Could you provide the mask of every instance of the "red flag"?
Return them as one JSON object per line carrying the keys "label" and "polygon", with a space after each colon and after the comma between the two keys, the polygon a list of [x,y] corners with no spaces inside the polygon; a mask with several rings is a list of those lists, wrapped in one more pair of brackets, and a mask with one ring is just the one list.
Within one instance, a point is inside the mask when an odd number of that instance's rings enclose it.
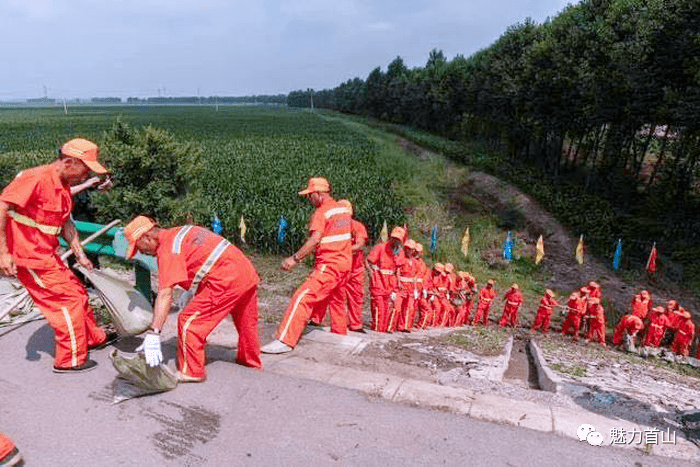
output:
{"label": "red flag", "polygon": [[656,272],[656,268],[657,252],[656,245],[654,242],[646,267],[647,271],[651,273],[655,273]]}

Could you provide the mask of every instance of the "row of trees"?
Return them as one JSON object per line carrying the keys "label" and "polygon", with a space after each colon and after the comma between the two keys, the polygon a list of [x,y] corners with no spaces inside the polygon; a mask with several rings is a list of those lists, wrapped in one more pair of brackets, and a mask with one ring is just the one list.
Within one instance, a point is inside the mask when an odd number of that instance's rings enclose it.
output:
{"label": "row of trees", "polygon": [[700,161],[700,2],[696,0],[585,0],[540,25],[529,20],[511,27],[492,45],[467,58],[459,55],[448,61],[442,52],[433,49],[425,66],[408,69],[399,56],[384,71],[376,67],[365,80],[355,78],[323,92],[297,91],[288,105],[308,106],[312,93],[314,106],[375,117],[386,121],[413,126],[453,138],[481,142],[506,154],[511,165],[531,165],[559,186],[574,186],[583,193],[600,195],[608,201],[616,219],[611,234],[646,241],[673,243],[677,258],[700,254],[700,205],[698,201]]}
{"label": "row of trees", "polygon": [[170,97],[153,97],[143,98],[129,97],[126,102],[129,104],[171,104],[175,105],[186,104],[200,104],[204,105],[227,104],[287,104],[287,94],[278,94],[276,95],[229,96],[210,96],[206,97],[200,96]]}

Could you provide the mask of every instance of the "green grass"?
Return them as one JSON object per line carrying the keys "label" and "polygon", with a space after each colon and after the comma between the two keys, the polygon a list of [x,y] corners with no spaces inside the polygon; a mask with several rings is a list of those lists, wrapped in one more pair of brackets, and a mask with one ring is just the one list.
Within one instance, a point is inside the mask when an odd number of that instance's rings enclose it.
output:
{"label": "green grass", "polygon": [[455,346],[459,347],[479,355],[490,356],[500,355],[503,351],[505,344],[509,337],[509,332],[493,327],[471,327],[450,334],[442,338],[443,341]]}

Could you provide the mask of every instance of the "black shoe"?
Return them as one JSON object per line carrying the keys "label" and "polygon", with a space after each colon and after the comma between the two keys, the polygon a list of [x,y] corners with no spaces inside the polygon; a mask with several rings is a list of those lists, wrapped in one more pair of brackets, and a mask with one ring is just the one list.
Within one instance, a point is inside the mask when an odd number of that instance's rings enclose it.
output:
{"label": "black shoe", "polygon": [[61,368],[54,366],[52,370],[56,373],[78,373],[87,372],[93,370],[98,366],[97,362],[88,359],[85,363],[79,366],[66,368]]}
{"label": "black shoe", "polygon": [[99,350],[104,348],[114,343],[119,339],[119,335],[115,332],[111,332],[106,334],[106,338],[105,341],[99,344],[92,346],[89,347],[90,350]]}
{"label": "black shoe", "polygon": [[368,332],[363,328],[361,328],[357,330],[352,330],[352,329],[349,331],[353,332],[366,334]]}
{"label": "black shoe", "polygon": [[4,457],[0,458],[0,466],[6,467],[24,465],[22,456],[19,452],[18,448],[14,447],[12,451]]}

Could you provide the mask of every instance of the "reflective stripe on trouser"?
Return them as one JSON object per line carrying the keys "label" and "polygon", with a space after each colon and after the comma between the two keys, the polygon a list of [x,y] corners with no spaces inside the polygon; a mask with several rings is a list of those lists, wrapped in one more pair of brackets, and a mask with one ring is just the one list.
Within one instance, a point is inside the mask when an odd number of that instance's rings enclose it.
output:
{"label": "reflective stripe on trouser", "polygon": [[348,326],[349,330],[359,330],[363,328],[363,320],[362,313],[364,294],[364,279],[365,275],[363,266],[350,271],[346,285],[346,298],[347,304]]}
{"label": "reflective stripe on trouser", "polygon": [[395,310],[393,322],[390,323],[389,331],[393,332],[394,330],[402,331],[407,329],[411,329],[413,323],[412,318],[412,310],[414,307],[414,300],[413,296],[406,293],[398,293],[395,305]]}
{"label": "reflective stripe on trouser", "polygon": [[347,320],[347,314],[345,309],[347,292],[347,279],[345,279],[334,288],[327,299],[321,301],[314,306],[308,321],[317,325],[321,325],[327,313],[332,307],[335,313],[331,313],[331,332],[339,334],[347,334],[342,330],[349,326]]}
{"label": "reflective stripe on trouser", "polygon": [[432,316],[432,308],[427,298],[420,297],[417,306],[419,313],[418,325],[421,329],[425,329],[431,325],[433,317]]}
{"label": "reflective stripe on trouser", "polygon": [[539,329],[546,334],[549,332],[551,323],[552,310],[545,309],[539,308],[535,320],[532,327],[532,331]]}
{"label": "reflective stripe on trouser", "polygon": [[[329,311],[331,315],[331,323],[332,333],[347,334],[347,326],[344,306],[341,312],[335,304],[344,298],[344,289],[340,286],[344,284],[348,272],[339,272],[335,271],[327,265],[322,265],[316,267],[305,281],[297,290],[291,300],[278,330],[277,339],[292,347],[296,346],[313,311],[319,307],[329,306]],[[333,306],[328,302],[333,294]]]}
{"label": "reflective stripe on trouser", "polygon": [[231,316],[238,335],[236,362],[242,365],[255,368],[262,368],[260,356],[260,344],[258,334],[258,312],[257,285],[241,293],[240,291],[213,286],[205,280],[199,286],[198,291],[190,302],[178,315],[178,338],[177,353],[178,369],[184,374],[202,379],[206,374],[205,346],[209,335],[227,316]]}
{"label": "reflective stripe on trouser", "polygon": [[371,321],[371,330],[379,332],[386,332],[388,327],[390,303],[390,296],[383,294],[377,294],[371,292],[370,295]]}
{"label": "reflective stripe on trouser", "polygon": [[440,297],[439,299],[441,303],[443,311],[442,315],[442,319],[440,323],[440,327],[448,327],[453,326],[456,315],[455,310],[453,306],[447,298]]}
{"label": "reflective stripe on trouser", "polygon": [[479,301],[476,312],[474,318],[473,324],[476,325],[480,324],[487,325],[489,324],[489,319],[490,307],[491,301],[487,302]]}
{"label": "reflective stripe on trouser", "polygon": [[55,334],[55,355],[54,366],[61,368],[68,368],[82,365],[87,360],[88,352],[88,346],[92,346],[102,343],[106,338],[104,331],[97,326],[92,309],[88,302],[88,297],[83,285],[62,262],[52,269],[39,270],[22,267],[17,267],[17,276],[53,329]]}
{"label": "reflective stripe on trouser", "polygon": [[507,303],[504,307],[503,313],[501,318],[499,322],[499,327],[509,326],[512,327],[516,327],[518,322],[518,316],[519,306]]}

